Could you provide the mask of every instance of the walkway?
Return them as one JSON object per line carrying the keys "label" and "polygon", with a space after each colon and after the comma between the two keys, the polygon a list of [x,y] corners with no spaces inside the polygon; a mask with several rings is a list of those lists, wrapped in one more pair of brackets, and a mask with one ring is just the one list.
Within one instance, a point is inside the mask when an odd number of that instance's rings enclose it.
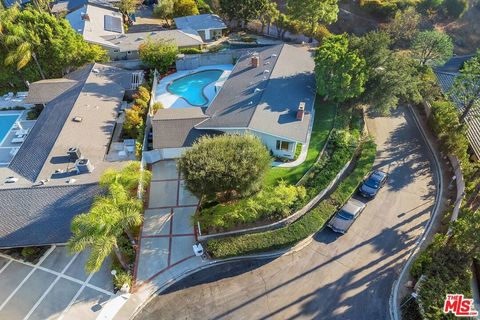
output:
{"label": "walkway", "polygon": [[83,269],[89,253],[85,252],[71,256],[65,247],[58,247],[52,246],[36,264],[13,259],[6,255],[0,253],[0,319],[20,320],[47,319],[80,319],[85,320],[96,319],[107,302],[115,297],[110,273],[110,264],[105,262],[99,272],[88,274]]}
{"label": "walkway", "polygon": [[198,205],[198,199],[184,188],[184,183],[176,168],[176,162],[172,160],[155,162],[152,167],[152,179],[149,196],[149,207],[145,213],[136,272],[137,288],[141,288],[147,281],[159,286],[175,278],[187,270],[201,266],[203,262],[200,257],[195,257],[192,247],[196,240],[192,220]]}

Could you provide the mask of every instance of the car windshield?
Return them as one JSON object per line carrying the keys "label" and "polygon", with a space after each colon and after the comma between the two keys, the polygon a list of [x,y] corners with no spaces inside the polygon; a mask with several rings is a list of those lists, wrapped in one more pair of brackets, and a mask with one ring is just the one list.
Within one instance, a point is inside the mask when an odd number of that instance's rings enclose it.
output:
{"label": "car windshield", "polygon": [[355,217],[350,213],[342,210],[339,213],[339,217],[340,217],[346,220],[351,220]]}
{"label": "car windshield", "polygon": [[365,181],[365,185],[367,185],[369,187],[376,189],[379,187],[379,181],[376,179],[372,177],[370,177]]}

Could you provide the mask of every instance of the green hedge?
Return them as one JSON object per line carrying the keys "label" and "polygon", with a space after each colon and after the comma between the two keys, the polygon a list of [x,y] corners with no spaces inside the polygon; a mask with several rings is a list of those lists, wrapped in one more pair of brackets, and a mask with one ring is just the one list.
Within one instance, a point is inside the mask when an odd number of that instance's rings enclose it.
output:
{"label": "green hedge", "polygon": [[182,54],[201,54],[204,52],[200,49],[196,48],[183,48],[178,51]]}
{"label": "green hedge", "polygon": [[354,169],[349,176],[340,183],[338,187],[329,198],[323,201],[315,208],[295,222],[285,227],[270,231],[207,241],[206,248],[213,257],[218,258],[225,258],[233,256],[250,254],[278,249],[288,247],[295,244],[321,229],[327,221],[337,209],[342,204],[353,194],[364,177],[371,169],[376,153],[376,144],[372,141],[368,139],[361,147],[361,152],[357,161]]}

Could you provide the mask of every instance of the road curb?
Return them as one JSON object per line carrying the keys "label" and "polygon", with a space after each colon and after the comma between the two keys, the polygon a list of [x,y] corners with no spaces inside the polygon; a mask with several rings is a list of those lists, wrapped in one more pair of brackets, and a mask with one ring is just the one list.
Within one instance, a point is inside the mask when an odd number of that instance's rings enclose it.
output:
{"label": "road curb", "polygon": [[408,272],[416,256],[420,251],[420,247],[432,231],[433,221],[435,221],[442,210],[440,205],[444,195],[444,191],[443,188],[444,184],[442,171],[438,154],[432,143],[428,137],[416,113],[409,104],[408,109],[411,114],[417,128],[420,132],[423,139],[425,141],[429,151],[433,158],[432,164],[434,164],[436,176],[439,178],[435,179],[436,191],[434,208],[432,210],[432,215],[428,221],[421,238],[416,241],[415,246],[411,252],[398,277],[395,281],[393,285],[389,300],[390,316],[391,320],[400,320],[401,318],[400,306],[398,304],[398,296],[400,285],[404,282],[404,278],[408,275]]}

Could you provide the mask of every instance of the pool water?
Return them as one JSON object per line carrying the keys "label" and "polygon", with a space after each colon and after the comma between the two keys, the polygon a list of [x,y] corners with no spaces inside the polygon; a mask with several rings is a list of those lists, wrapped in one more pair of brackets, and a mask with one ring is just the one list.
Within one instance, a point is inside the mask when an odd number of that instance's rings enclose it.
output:
{"label": "pool water", "polygon": [[177,79],[173,81],[167,86],[167,90],[173,94],[177,95],[183,98],[190,104],[194,106],[203,106],[207,105],[209,101],[206,97],[203,92],[206,86],[216,81],[220,78],[223,73],[223,70],[207,70],[205,71],[200,71]]}
{"label": "pool water", "polygon": [[0,143],[1,145],[4,141],[10,130],[19,117],[19,115],[17,114],[13,114],[1,115],[0,113]]}

